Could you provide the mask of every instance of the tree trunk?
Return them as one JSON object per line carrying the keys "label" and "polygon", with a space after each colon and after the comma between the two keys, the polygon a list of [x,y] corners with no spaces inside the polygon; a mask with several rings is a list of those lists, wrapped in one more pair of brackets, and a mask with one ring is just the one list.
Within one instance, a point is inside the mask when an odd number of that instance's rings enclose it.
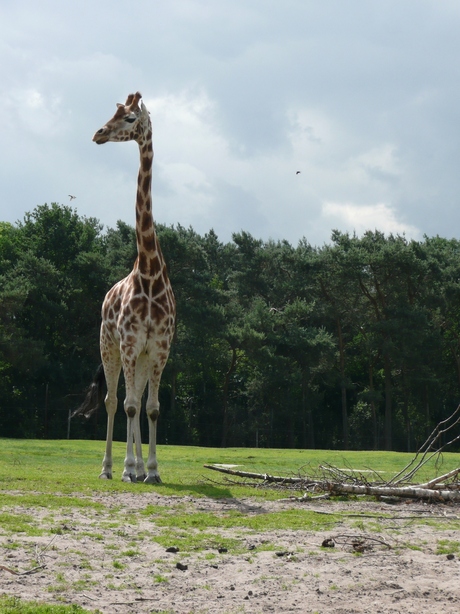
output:
{"label": "tree trunk", "polygon": [[371,408],[373,431],[373,449],[374,451],[378,450],[378,439],[377,416],[376,405],[374,395],[374,366],[372,361],[370,361],[369,366],[369,390],[371,394]]}
{"label": "tree trunk", "polygon": [[302,412],[306,419],[307,439],[307,448],[311,449],[315,449],[315,443],[314,428],[313,417],[311,409],[307,403],[307,387],[306,376],[302,374]]}
{"label": "tree trunk", "polygon": [[409,415],[409,391],[406,380],[406,372],[403,368],[403,400],[402,411],[406,430],[407,452],[410,452],[411,448],[411,425]]}
{"label": "tree trunk", "polygon": [[385,450],[388,451],[392,449],[392,394],[391,371],[391,363],[389,357],[385,353],[384,360],[384,368],[385,390],[385,417],[384,421],[385,431]]}
{"label": "tree trunk", "polygon": [[230,378],[235,368],[237,360],[237,354],[235,348],[231,348],[232,354],[231,362],[228,370],[225,375],[223,389],[223,413],[222,432],[221,447],[226,447],[228,442],[229,422],[228,400],[229,392],[229,386]]}
{"label": "tree trunk", "polygon": [[344,450],[349,450],[349,431],[348,426],[347,403],[345,373],[345,354],[343,337],[340,319],[337,319],[337,323],[339,347],[339,361],[340,367],[341,389],[341,408],[342,420],[343,442]]}

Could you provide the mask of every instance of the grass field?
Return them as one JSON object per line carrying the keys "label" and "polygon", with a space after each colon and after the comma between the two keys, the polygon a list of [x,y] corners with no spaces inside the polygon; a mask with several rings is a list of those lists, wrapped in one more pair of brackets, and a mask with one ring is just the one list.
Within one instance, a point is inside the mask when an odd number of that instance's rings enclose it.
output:
{"label": "grass field", "polygon": [[[390,452],[233,448],[205,448],[181,446],[158,446],[159,469],[163,483],[154,487],[157,492],[167,495],[189,494],[216,497],[228,497],[246,495],[261,497],[271,497],[270,492],[262,489],[254,489],[231,485],[219,485],[224,480],[213,472],[203,468],[205,464],[224,464],[237,465],[239,470],[277,475],[304,475],[324,464],[364,471],[371,470],[380,473],[383,479],[388,479],[405,467],[413,458],[412,454]],[[98,480],[105,445],[103,441],[65,440],[22,440],[0,439],[0,490],[67,494],[92,491],[103,492],[121,492],[133,489],[133,485],[120,482],[126,445],[121,442],[114,442],[114,479],[110,481]],[[416,477],[419,482],[444,473],[458,466],[458,454],[450,453],[426,465]],[[136,488],[145,490],[153,487],[137,483]],[[144,459],[148,449],[144,445]]]}
{"label": "grass field", "polygon": [[[242,554],[242,534],[262,534],[273,529],[321,531],[343,523],[346,513],[321,513],[300,507],[273,511],[262,515],[251,515],[235,510],[219,515],[212,510],[193,509],[181,503],[187,496],[217,499],[240,499],[250,497],[267,502],[285,496],[281,491],[240,485],[226,481],[226,477],[204,468],[205,464],[233,464],[243,471],[289,476],[310,474],[325,464],[357,471],[375,471],[386,481],[404,468],[413,458],[412,454],[380,452],[345,452],[341,451],[231,448],[224,449],[175,446],[158,446],[158,453],[162,485],[126,484],[120,481],[126,444],[119,442],[114,443],[114,480],[98,480],[105,445],[103,441],[63,440],[52,441],[0,439],[0,533],[4,538],[5,548],[19,550],[22,538],[52,540],[55,535],[68,530],[55,520],[63,514],[73,514],[85,518],[80,527],[82,538],[98,544],[103,536],[110,548],[110,536],[120,534],[124,525],[124,510],[122,506],[111,508],[109,521],[103,494],[147,494],[152,491],[165,497],[166,504],[157,499],[156,505],[149,502],[131,513],[130,523],[141,526],[154,520],[157,531],[154,541],[165,547],[170,543],[178,544],[182,553],[208,552],[217,538],[235,558]],[[87,611],[79,606],[53,605],[36,602],[25,602],[15,597],[0,595],[0,614],[76,614]],[[458,466],[458,454],[445,454],[438,461],[427,464],[417,476],[418,482],[443,474]],[[381,524],[368,515],[353,521],[360,530],[381,531]],[[141,532],[138,539],[126,544],[125,559],[138,554],[141,543],[149,539]],[[457,552],[459,545],[451,540],[439,540],[440,553]],[[444,521],[445,528],[457,529],[460,523]],[[53,591],[62,590],[62,578],[57,578]],[[275,549],[276,543],[268,543],[257,550]],[[90,564],[82,557],[82,566]]]}

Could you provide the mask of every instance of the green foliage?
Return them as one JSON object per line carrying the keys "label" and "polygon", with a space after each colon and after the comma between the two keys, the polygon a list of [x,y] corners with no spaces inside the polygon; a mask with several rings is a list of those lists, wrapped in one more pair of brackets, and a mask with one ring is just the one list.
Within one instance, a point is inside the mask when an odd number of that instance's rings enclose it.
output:
{"label": "green foliage", "polygon": [[[161,413],[159,443],[213,446],[243,446],[317,448],[417,450],[435,424],[448,416],[458,404],[460,381],[460,242],[436,237],[412,242],[403,237],[367,231],[361,238],[334,230],[331,244],[316,249],[303,239],[296,248],[285,241],[262,241],[245,232],[235,234],[231,243],[222,244],[213,231],[201,237],[191,228],[156,226],[177,301],[177,331],[160,390]],[[72,208],[55,204],[39,206],[16,225],[0,223],[0,433],[10,437],[64,438],[69,431],[72,437],[103,438],[106,430],[104,407],[88,422],[69,421],[69,412],[78,405],[100,359],[98,343],[101,303],[107,290],[130,271],[137,254],[134,228],[122,222],[104,232],[97,219],[80,217]],[[121,409],[115,424],[115,438],[124,439],[126,427]],[[123,381],[118,395],[123,398]]]}

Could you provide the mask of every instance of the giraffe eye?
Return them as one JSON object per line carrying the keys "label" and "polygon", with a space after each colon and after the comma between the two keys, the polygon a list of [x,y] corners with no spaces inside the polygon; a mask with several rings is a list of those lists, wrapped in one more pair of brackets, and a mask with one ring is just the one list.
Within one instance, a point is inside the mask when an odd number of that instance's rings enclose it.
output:
{"label": "giraffe eye", "polygon": [[132,117],[126,117],[124,121],[129,122],[127,123],[132,123],[134,122],[136,118]]}

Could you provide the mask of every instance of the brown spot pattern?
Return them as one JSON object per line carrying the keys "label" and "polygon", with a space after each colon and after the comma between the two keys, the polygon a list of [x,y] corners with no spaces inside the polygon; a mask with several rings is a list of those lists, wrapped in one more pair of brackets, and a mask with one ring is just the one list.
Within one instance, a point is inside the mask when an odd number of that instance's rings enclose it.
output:
{"label": "brown spot pattern", "polygon": [[[138,259],[138,263],[139,269],[141,273],[145,273],[147,269],[147,264],[148,262],[147,255],[143,252],[139,254]],[[138,294],[138,292],[135,293]]]}
{"label": "brown spot pattern", "polygon": [[[142,215],[141,226],[141,230],[144,234],[148,229],[152,228],[152,232],[153,230],[153,220],[150,212],[146,212],[144,211]],[[137,215],[138,211],[136,211]]]}
{"label": "brown spot pattern", "polygon": [[[155,247],[156,243],[156,236],[154,232],[153,231],[148,235],[144,235],[142,238],[142,246],[145,251],[150,253],[154,252]],[[151,259],[151,260],[156,259],[156,253]]]}

